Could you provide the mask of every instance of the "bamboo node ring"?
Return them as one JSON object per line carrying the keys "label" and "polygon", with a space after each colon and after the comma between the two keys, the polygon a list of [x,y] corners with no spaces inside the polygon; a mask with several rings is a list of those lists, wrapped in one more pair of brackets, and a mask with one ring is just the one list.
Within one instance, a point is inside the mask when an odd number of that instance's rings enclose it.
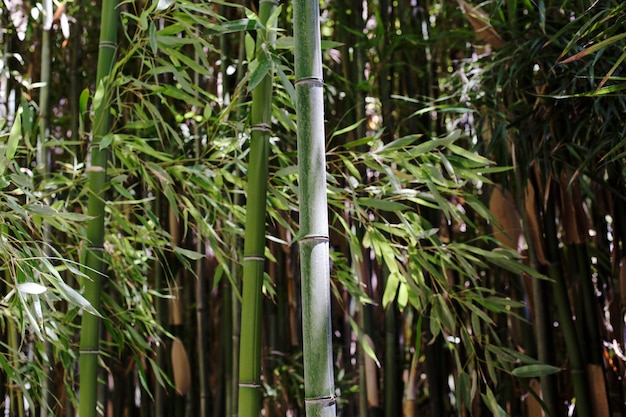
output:
{"label": "bamboo node ring", "polygon": [[307,235],[302,237],[298,240],[301,242],[312,241],[329,242],[329,237],[326,235]]}
{"label": "bamboo node ring", "polygon": [[247,382],[240,382],[239,385],[240,388],[250,388],[257,389],[261,388],[261,385],[259,383]]}
{"label": "bamboo node ring", "polygon": [[271,130],[269,125],[265,123],[261,123],[259,124],[254,125],[249,128],[253,131],[257,131],[270,132]]}
{"label": "bamboo node ring", "polygon": [[323,80],[319,77],[309,76],[311,77],[303,77],[299,79],[294,81],[294,86],[298,86],[300,84],[317,84],[324,85]]}
{"label": "bamboo node ring", "polygon": [[320,404],[334,405],[336,403],[336,399],[333,395],[329,397],[323,397],[309,398],[305,398],[305,402],[307,403]]}
{"label": "bamboo node ring", "polygon": [[116,43],[108,41],[101,41],[99,44],[100,47],[114,48],[113,49],[117,48],[117,47]]}

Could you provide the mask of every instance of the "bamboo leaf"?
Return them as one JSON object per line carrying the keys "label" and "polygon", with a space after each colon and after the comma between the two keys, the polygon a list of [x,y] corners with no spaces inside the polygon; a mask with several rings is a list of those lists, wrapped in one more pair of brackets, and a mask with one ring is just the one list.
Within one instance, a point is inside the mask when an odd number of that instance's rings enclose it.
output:
{"label": "bamboo leaf", "polygon": [[54,284],[64,298],[81,308],[95,316],[102,317],[91,304],[91,303],[75,290],[64,282],[62,281],[55,281]]}
{"label": "bamboo leaf", "polygon": [[180,254],[188,258],[193,260],[197,260],[201,259],[205,257],[205,255],[198,252],[176,246],[174,249],[175,252]]}
{"label": "bamboo leaf", "polygon": [[456,398],[457,404],[461,405],[462,404],[466,409],[470,409],[471,399],[471,381],[469,375],[465,372],[461,372],[457,379],[456,384]]}
{"label": "bamboo leaf", "polygon": [[32,295],[37,295],[42,294],[47,291],[47,287],[44,286],[40,284],[32,282],[24,282],[26,283],[21,283],[17,285],[17,288],[19,292]]}
{"label": "bamboo leaf", "polygon": [[617,35],[612,36],[590,47],[585,49],[574,55],[568,58],[561,60],[556,63],[560,64],[565,64],[576,61],[599,50],[620,40],[626,37],[626,33],[622,33]]}
{"label": "bamboo leaf", "polygon": [[330,138],[336,137],[354,130],[364,122],[366,121],[366,119],[362,119],[348,126],[338,130],[334,131],[330,136]]}
{"label": "bamboo leaf", "polygon": [[90,94],[90,92],[88,88],[84,88],[86,89],[83,89],[79,97],[79,109],[81,116],[86,112]]}
{"label": "bamboo leaf", "polygon": [[358,325],[351,316],[348,316],[350,324],[357,337],[363,348],[365,353],[375,362],[379,369],[381,365],[376,355],[370,338],[360,329]]}
{"label": "bamboo leaf", "polygon": [[508,414],[501,407],[497,402],[496,398],[493,392],[489,386],[486,386],[486,394],[482,394],[483,400],[491,412],[493,416],[498,417],[508,417]]}
{"label": "bamboo leaf", "polygon": [[262,53],[259,58],[252,63],[251,66],[256,62],[248,83],[248,91],[251,91],[263,81],[263,80],[270,72],[272,68],[272,61],[268,54],[269,53]]}
{"label": "bamboo leaf", "polygon": [[8,160],[12,160],[14,158],[19,142],[19,141],[22,136],[22,118],[23,108],[24,107],[20,106],[15,114],[15,119],[10,131],[9,136],[7,143],[5,156]]}
{"label": "bamboo leaf", "polygon": [[[291,103],[295,103],[296,97],[295,93],[295,89],[293,85],[283,70],[281,65],[275,65],[275,68],[283,86],[287,92],[291,100]],[[296,130],[295,123],[292,122],[290,126],[294,131]]]}
{"label": "bamboo leaf", "polygon": [[528,378],[535,377],[539,377],[553,374],[561,371],[561,368],[555,366],[544,364],[531,364],[529,365],[525,365],[515,368],[512,372],[513,375],[517,377],[523,377]]}
{"label": "bamboo leaf", "polygon": [[397,292],[401,282],[399,274],[395,273],[389,275],[386,284],[383,296],[382,301],[383,308],[387,308],[387,306],[393,302],[396,297]]}
{"label": "bamboo leaf", "polygon": [[255,41],[251,34],[246,32],[244,42],[245,40],[245,47],[246,59],[250,62],[252,62],[254,58],[256,50],[256,46]]}
{"label": "bamboo leaf", "polygon": [[156,55],[158,51],[158,48],[156,34],[156,26],[152,20],[149,25],[149,42],[152,52]]}
{"label": "bamboo leaf", "polygon": [[378,209],[380,210],[393,212],[396,211],[402,211],[409,210],[410,207],[402,203],[386,200],[364,197],[357,199],[357,204],[361,206]]}

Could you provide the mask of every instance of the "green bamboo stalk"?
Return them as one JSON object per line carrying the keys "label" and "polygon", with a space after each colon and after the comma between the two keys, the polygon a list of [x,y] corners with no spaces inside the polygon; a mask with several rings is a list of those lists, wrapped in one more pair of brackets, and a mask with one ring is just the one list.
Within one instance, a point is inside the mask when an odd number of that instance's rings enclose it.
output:
{"label": "green bamboo stalk", "polygon": [[[91,218],[87,226],[87,240],[89,245],[86,249],[84,273],[88,276],[84,283],[85,288],[84,295],[96,311],[100,307],[101,289],[101,281],[104,269],[103,253],[104,233],[104,199],[103,195],[106,178],[106,167],[108,156],[108,150],[99,146],[101,139],[110,131],[111,119],[107,87],[110,83],[109,77],[112,71],[115,60],[118,20],[117,0],[103,0],[102,7],[100,41],[96,80],[96,92],[94,102],[94,118],[93,139],[91,155],[91,165],[88,169],[88,214]],[[98,392],[97,374],[98,368],[100,318],[85,311],[82,317],[80,343],[79,368],[80,376],[79,415],[83,417],[97,417]]]}
{"label": "green bamboo stalk", "polygon": [[336,415],[331,337],[331,305],[330,290],[328,212],[326,189],[325,145],[321,45],[319,18],[319,2],[315,0],[296,0],[293,5],[295,76],[300,205],[299,234],[299,245],[301,265],[301,275],[305,400],[306,415],[310,417],[324,417]]}
{"label": "green bamboo stalk", "polygon": [[[243,417],[259,416],[262,396],[260,379],[262,362],[261,345],[262,290],[265,259],[265,237],[266,199],[268,171],[269,145],[272,101],[273,71],[270,70],[252,92],[252,101],[250,118],[251,128],[250,159],[248,167],[248,183],[243,266],[243,290],[239,368],[239,385],[238,414]],[[256,55],[260,62],[267,46],[275,41],[275,33],[270,29],[257,32]],[[261,0],[259,8],[259,21],[265,25],[277,6],[276,0]]]}
{"label": "green bamboo stalk", "polygon": [[555,222],[555,216],[554,201],[551,199],[547,201],[544,219],[548,253],[552,262],[548,269],[548,276],[554,280],[554,300],[557,310],[560,326],[563,332],[571,371],[571,378],[576,398],[576,405],[577,415],[581,417],[590,417],[592,409],[586,369],[582,356],[580,346],[580,341],[577,335],[572,316],[572,312],[566,284],[559,261],[560,257],[557,238],[557,232]]}

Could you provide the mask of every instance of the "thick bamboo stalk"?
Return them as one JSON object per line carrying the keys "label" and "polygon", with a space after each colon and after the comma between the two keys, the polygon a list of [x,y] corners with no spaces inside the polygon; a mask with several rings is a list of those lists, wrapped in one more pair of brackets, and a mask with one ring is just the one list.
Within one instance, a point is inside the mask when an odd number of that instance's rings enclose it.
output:
{"label": "thick bamboo stalk", "polygon": [[[106,87],[110,82],[107,77],[111,74],[115,59],[118,19],[117,0],[103,0],[102,7],[100,40],[96,84],[97,88],[95,104],[94,125],[91,159],[91,165],[88,169],[88,214],[91,218],[87,227],[87,236],[88,246],[86,250],[84,273],[88,276],[84,284],[85,288],[84,296],[96,310],[99,309],[101,294],[101,280],[104,269],[103,254],[104,232],[104,199],[103,192],[106,179],[107,149],[100,149],[99,144],[103,136],[109,132],[111,121],[108,90]],[[80,374],[79,416],[84,417],[95,417],[98,399],[97,378],[100,333],[99,335],[100,318],[85,311],[82,317],[79,360]]]}
{"label": "thick bamboo stalk", "polygon": [[[270,69],[264,79],[253,89],[250,119],[251,123],[250,159],[248,167],[248,181],[243,269],[243,289],[239,373],[239,399],[238,403],[239,415],[243,417],[253,417],[259,414],[261,403],[261,386],[262,348],[261,344],[262,290],[265,260],[265,227],[270,128],[271,120],[273,73]],[[265,32],[259,31],[256,49],[259,62],[263,59],[267,45],[274,41],[276,35],[269,29]],[[259,9],[259,19],[264,25],[276,8],[278,3],[273,0],[262,0]]]}
{"label": "thick bamboo stalk", "polygon": [[336,416],[331,338],[331,316],[328,215],[326,184],[325,144],[321,45],[319,21],[319,2],[315,0],[296,0],[293,5],[294,14],[296,106],[300,204],[299,235],[302,287],[302,314],[305,392],[305,409],[307,417]]}

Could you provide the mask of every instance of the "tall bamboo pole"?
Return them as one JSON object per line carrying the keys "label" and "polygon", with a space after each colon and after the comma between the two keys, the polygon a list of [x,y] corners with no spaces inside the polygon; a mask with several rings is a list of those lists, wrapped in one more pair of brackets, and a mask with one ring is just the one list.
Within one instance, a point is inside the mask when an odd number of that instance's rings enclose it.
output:
{"label": "tall bamboo pole", "polygon": [[[39,135],[37,149],[37,163],[41,169],[43,182],[49,177],[50,170],[49,155],[48,149],[46,143],[49,133],[49,102],[51,66],[51,51],[50,32],[52,27],[53,15],[53,5],[51,0],[43,2],[45,11],[44,16],[44,22],[42,35],[41,56],[41,80],[43,85],[40,90],[39,105],[40,112],[39,121]],[[51,388],[50,381],[52,377],[51,369],[53,365],[49,361],[53,356],[50,341],[44,340],[44,349],[48,358],[48,361],[44,360],[44,374],[42,388],[42,401],[40,413],[40,417],[47,417],[49,414],[49,406],[51,403]],[[51,226],[47,221],[44,225],[43,234],[44,245],[43,250],[45,256],[50,256],[50,242]]]}
{"label": "tall bamboo pole", "polygon": [[[104,201],[103,192],[106,179],[106,167],[108,156],[108,150],[99,146],[101,139],[110,131],[111,119],[108,89],[110,82],[108,78],[112,71],[115,59],[118,19],[117,0],[103,0],[102,7],[100,40],[96,80],[96,92],[94,102],[94,123],[91,156],[91,164],[88,170],[88,214],[91,218],[87,227],[87,243],[84,272],[88,278],[84,283],[85,288],[84,296],[96,310],[100,307],[102,273],[104,269],[103,254],[104,232]],[[97,378],[99,347],[99,331],[100,319],[96,316],[84,311],[82,318],[80,342],[79,368],[80,376],[79,415],[83,417],[96,417],[98,397]]]}
{"label": "tall bamboo pole", "polygon": [[[261,403],[261,386],[260,382],[262,357],[261,352],[262,348],[261,343],[262,289],[265,260],[265,240],[266,196],[267,186],[273,74],[271,69],[260,83],[253,89],[250,119],[251,123],[250,161],[248,167],[248,183],[243,266],[243,293],[241,323],[238,412],[241,417],[254,417],[259,415]],[[259,64],[268,47],[275,39],[275,33],[269,27],[267,31],[259,31],[257,35],[256,53]],[[265,24],[278,5],[275,0],[261,0],[259,8],[260,23]]]}
{"label": "tall bamboo pole", "polygon": [[302,287],[302,314],[305,392],[305,409],[307,417],[336,416],[331,338],[331,330],[328,213],[326,190],[325,144],[321,47],[319,16],[319,2],[315,0],[295,0],[293,5],[295,49],[295,78],[300,206],[299,235]]}

